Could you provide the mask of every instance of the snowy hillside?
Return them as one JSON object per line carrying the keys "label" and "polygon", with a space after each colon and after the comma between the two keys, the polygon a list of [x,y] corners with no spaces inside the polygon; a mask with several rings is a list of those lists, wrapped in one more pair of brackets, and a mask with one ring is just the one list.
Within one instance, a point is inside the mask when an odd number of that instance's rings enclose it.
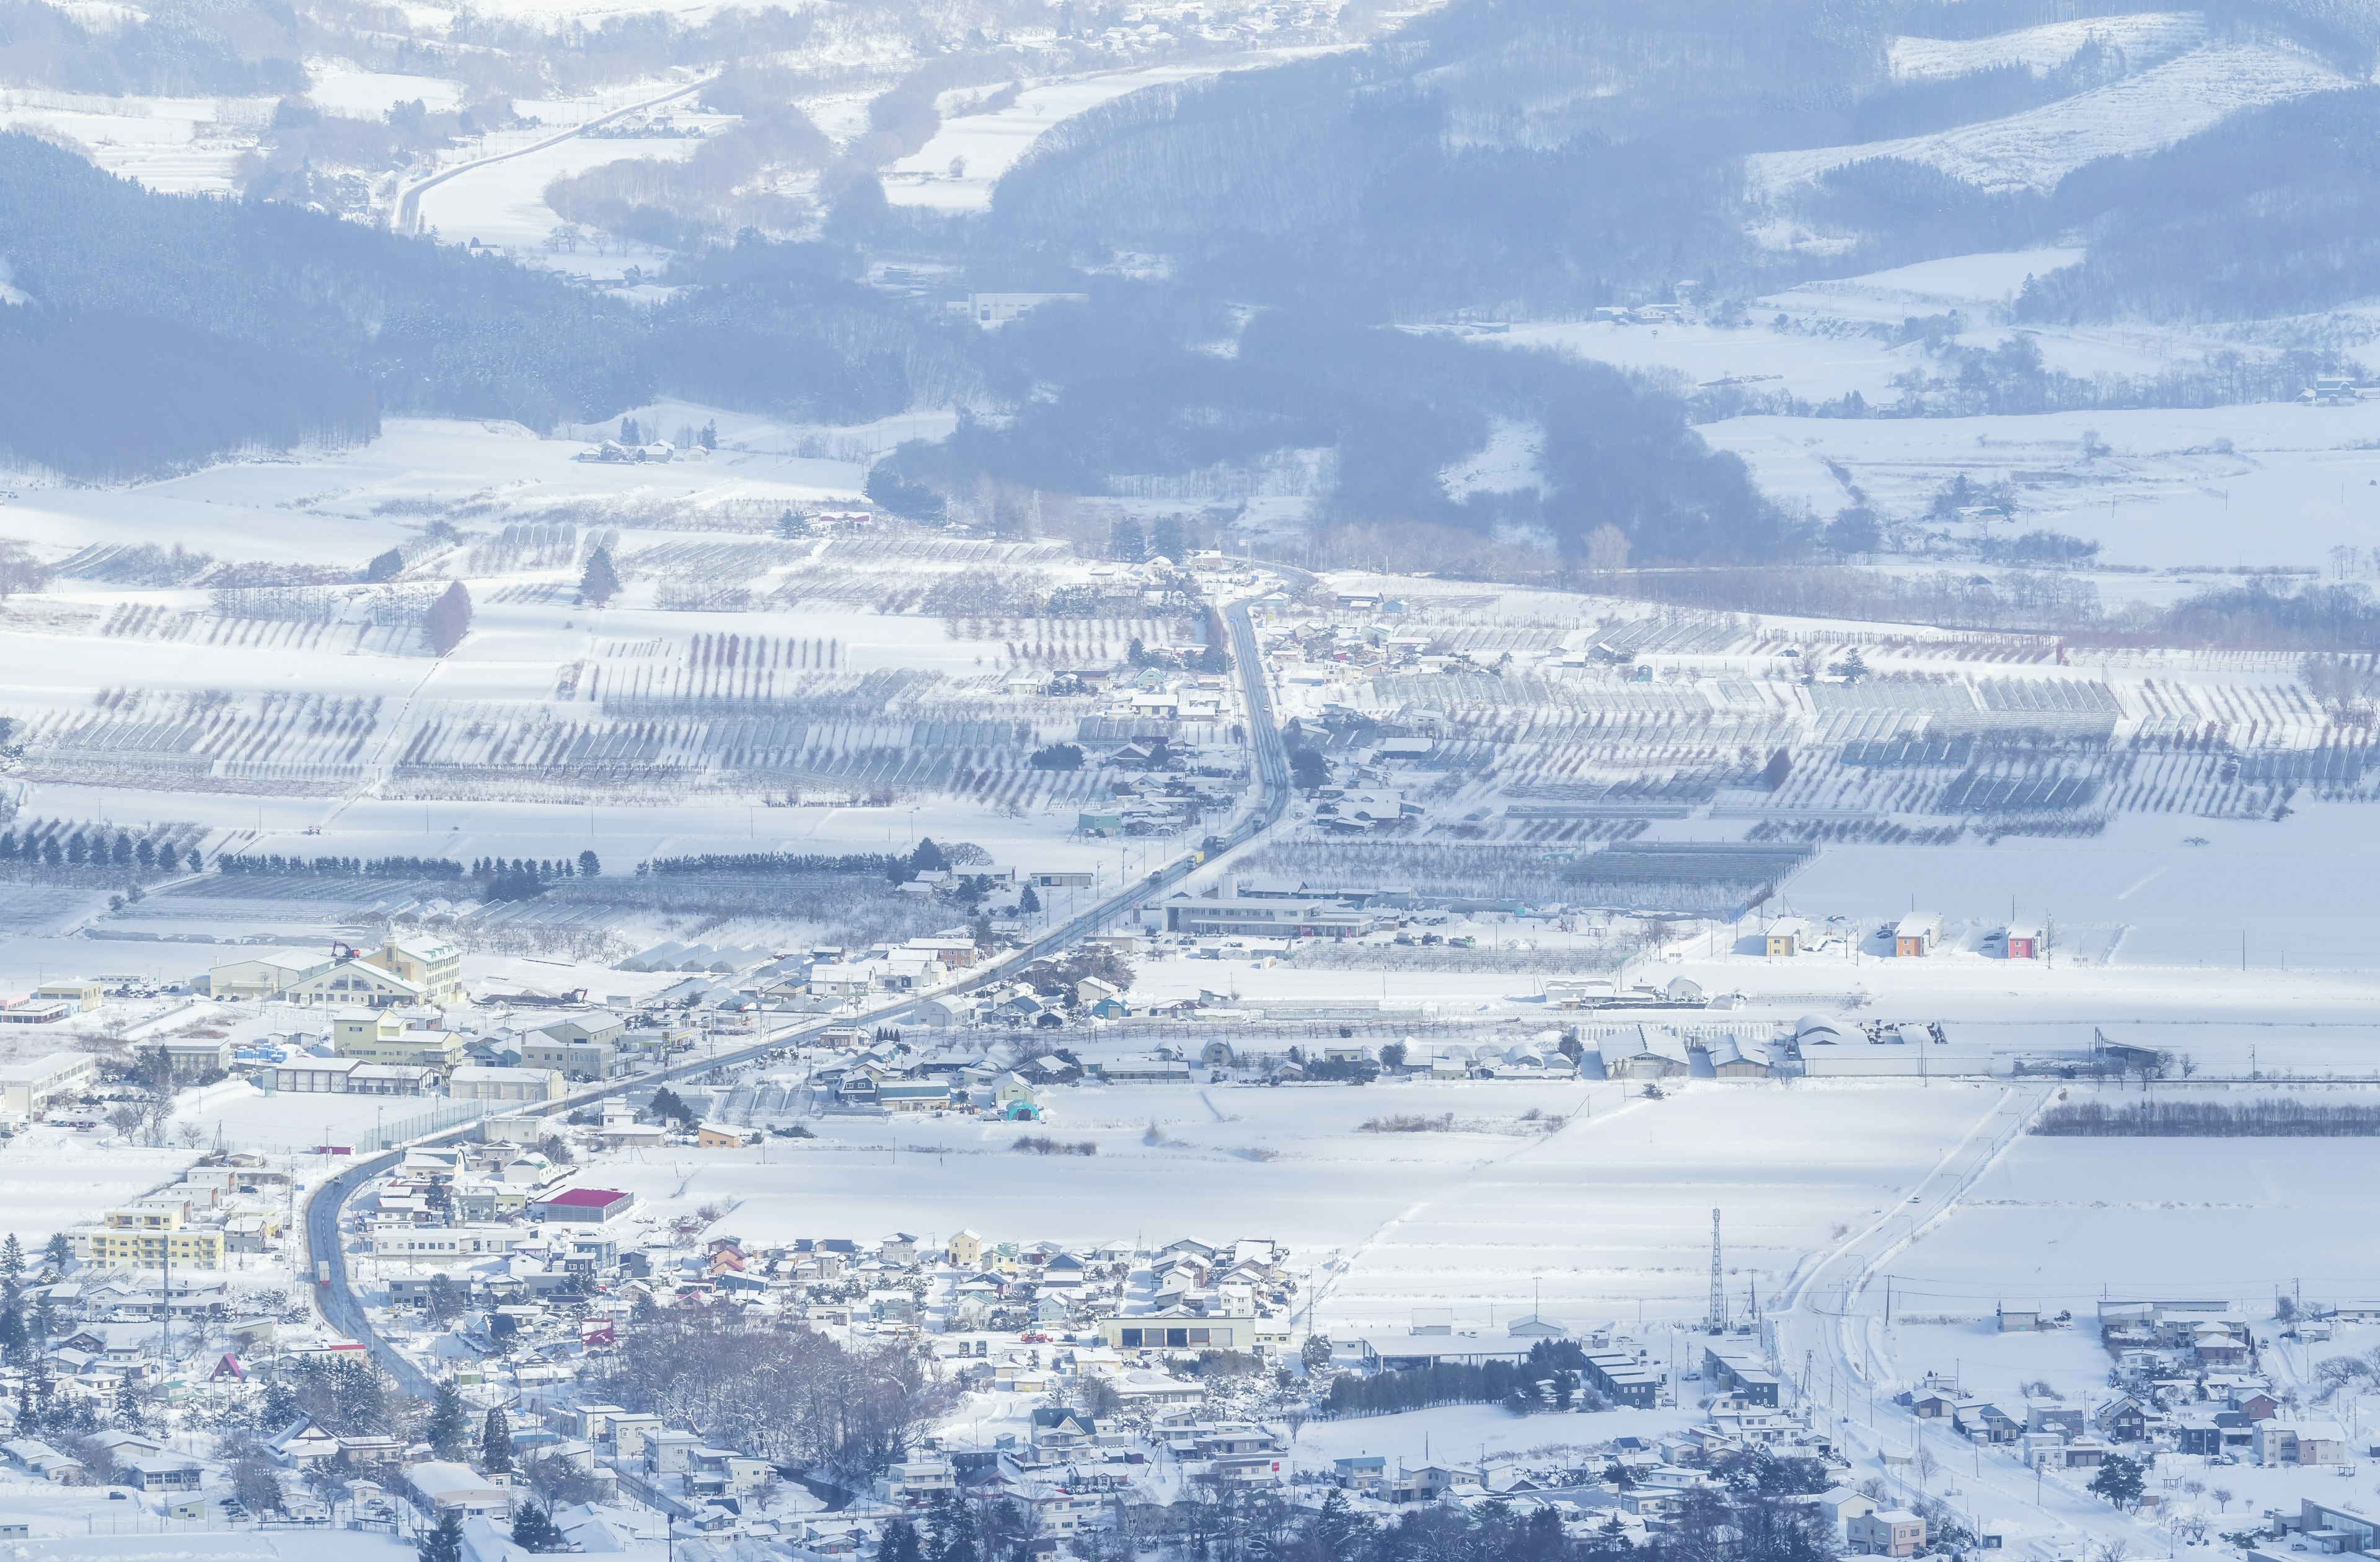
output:
{"label": "snowy hillside", "polygon": [[2350,79],[2315,57],[2292,48],[2263,43],[2220,43],[2204,46],[2125,79],[2023,114],[1927,135],[1863,144],[1754,154],[1746,168],[1756,188],[1775,196],[1834,169],[1867,160],[1892,159],[1924,164],[1987,192],[2047,191],[2068,174],[2098,158],[2131,156],[2171,145],[2241,112],[2350,86]]}

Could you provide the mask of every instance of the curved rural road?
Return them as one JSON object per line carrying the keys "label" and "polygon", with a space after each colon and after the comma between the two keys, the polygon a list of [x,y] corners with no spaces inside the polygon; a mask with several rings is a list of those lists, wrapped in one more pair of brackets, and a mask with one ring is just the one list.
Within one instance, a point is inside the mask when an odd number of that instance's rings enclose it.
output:
{"label": "curved rural road", "polygon": [[615,110],[528,146],[460,163],[430,176],[406,188],[398,198],[393,225],[397,233],[416,232],[419,223],[419,201],[423,192],[464,174],[536,152],[584,135],[587,131],[633,114],[688,96],[717,81],[715,75],[674,90],[661,96]]}

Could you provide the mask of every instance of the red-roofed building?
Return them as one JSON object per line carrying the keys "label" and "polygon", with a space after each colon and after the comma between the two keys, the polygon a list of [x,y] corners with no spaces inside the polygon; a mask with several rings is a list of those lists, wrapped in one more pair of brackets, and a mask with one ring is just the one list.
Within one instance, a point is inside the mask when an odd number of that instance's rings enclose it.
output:
{"label": "red-roofed building", "polygon": [[622,1191],[576,1188],[528,1204],[525,1210],[528,1219],[601,1224],[623,1217],[637,1205],[635,1194]]}

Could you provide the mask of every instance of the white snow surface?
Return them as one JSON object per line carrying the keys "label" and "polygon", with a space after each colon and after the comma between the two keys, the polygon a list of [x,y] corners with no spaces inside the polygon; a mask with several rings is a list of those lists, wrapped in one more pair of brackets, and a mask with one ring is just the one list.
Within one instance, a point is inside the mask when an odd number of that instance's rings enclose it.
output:
{"label": "white snow surface", "polygon": [[2051,23],[1978,39],[1961,40],[1902,36],[1890,41],[1888,56],[1890,72],[1897,81],[1926,81],[1946,79],[2019,64],[2038,76],[2064,65],[2093,42],[2129,56],[2172,54],[2202,43],[2208,32],[2202,14],[2146,12]]}
{"label": "white snow surface", "polygon": [[401,102],[420,101],[429,112],[449,112],[460,106],[466,91],[461,82],[446,79],[357,70],[342,67],[329,67],[315,76],[307,96],[323,111],[358,118],[376,119],[383,117],[391,107]]}
{"label": "white snow surface", "polygon": [[2095,159],[2155,151],[2210,127],[2234,114],[2354,84],[2350,79],[2311,55],[2280,44],[2212,43],[2131,77],[2020,115],[1923,136],[1853,145],[1754,154],[1745,161],[1751,184],[1774,195],[1845,164],[1876,159],[1897,159],[1926,164],[1991,192],[2051,189],[2069,173]]}
{"label": "white snow surface", "polygon": [[1038,84],[1021,91],[1013,104],[998,111],[949,118],[921,150],[894,163],[882,176],[886,198],[890,204],[928,207],[947,212],[983,212],[990,209],[994,187],[1044,133],[1062,122],[1137,91],[1206,79],[1237,70],[1266,67],[1331,51],[1322,48],[1296,48],[1196,59]]}

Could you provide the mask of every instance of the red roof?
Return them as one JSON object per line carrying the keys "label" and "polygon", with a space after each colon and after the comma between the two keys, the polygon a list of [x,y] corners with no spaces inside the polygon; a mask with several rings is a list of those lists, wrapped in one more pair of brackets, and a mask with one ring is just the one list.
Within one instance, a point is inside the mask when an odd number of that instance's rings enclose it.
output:
{"label": "red roof", "polygon": [[629,1194],[622,1191],[582,1189],[573,1189],[542,1201],[546,1205],[601,1208],[629,1198]]}

